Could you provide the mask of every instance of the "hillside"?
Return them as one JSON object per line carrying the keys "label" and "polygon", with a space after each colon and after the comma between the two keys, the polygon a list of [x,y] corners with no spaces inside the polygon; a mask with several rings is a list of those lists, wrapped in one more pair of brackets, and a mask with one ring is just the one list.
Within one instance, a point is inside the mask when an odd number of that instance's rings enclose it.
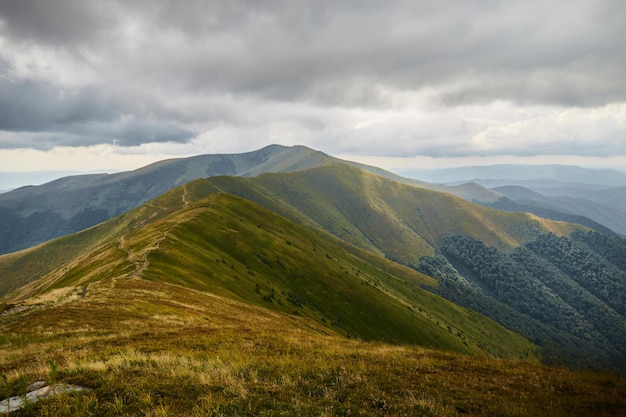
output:
{"label": "hillside", "polygon": [[8,254],[0,259],[17,259],[11,264],[0,262],[0,295],[17,288],[47,272],[38,267],[43,264],[47,268],[60,268],[62,264],[80,256],[85,249],[107,238],[115,237],[132,222],[140,223],[149,217],[154,220],[181,208],[183,193],[187,202],[194,202],[216,192],[223,192],[241,196],[295,222],[325,230],[359,247],[408,265],[415,264],[421,256],[432,254],[438,241],[450,234],[466,233],[502,249],[509,250],[543,232],[550,231],[560,234],[571,232],[573,225],[546,221],[526,214],[504,213],[478,206],[451,195],[409,186],[377,176],[346,164],[331,163],[321,167],[290,173],[266,174],[252,178],[230,177],[213,177],[188,183],[110,221],[103,227],[98,226],[80,233],[65,242],[63,251],[52,251],[56,246],[44,245],[36,250],[30,249],[18,254]]}
{"label": "hillside", "polygon": [[162,161],[133,171],[110,174],[79,175],[61,178],[39,186],[28,186],[0,195],[0,254],[28,248],[44,241],[88,228],[142,204],[175,187],[196,179],[221,175],[249,177],[268,172],[292,172],[334,163],[340,163],[367,170],[377,175],[411,185],[438,191],[453,193],[469,200],[494,201],[499,195],[476,185],[449,187],[430,184],[401,177],[379,168],[341,160],[302,146],[287,147],[276,145],[271,145],[260,150],[239,154],[202,155]]}
{"label": "hillside", "polygon": [[34,381],[79,385],[86,390],[42,401],[13,414],[17,416],[117,416],[121,415],[176,416],[292,415],[311,416],[334,415],[512,416],[547,415],[559,417],[594,416],[623,416],[626,409],[626,382],[617,376],[574,372],[565,369],[544,367],[534,362],[497,359],[480,355],[464,355],[409,346],[391,345],[347,339],[305,318],[289,315],[180,286],[141,279],[119,278],[90,284],[85,290],[61,289],[34,300],[21,311],[14,309],[0,315],[0,372],[3,376],[2,397],[23,394],[25,385]]}
{"label": "hillside", "polygon": [[418,287],[435,284],[432,279],[355,248],[344,249],[344,243],[324,233],[309,230],[271,213],[252,203],[226,194],[213,194],[190,204],[186,187],[180,187],[151,202],[151,206],[143,206],[111,221],[77,235],[68,236],[22,253],[22,259],[15,253],[0,258],[0,264],[4,277],[24,276],[22,266],[33,268],[28,261],[47,258],[87,240],[86,235],[103,236],[89,247],[55,266],[53,262],[38,265],[37,279],[5,296],[5,301],[11,303],[64,288],[83,288],[98,281],[120,277],[140,277],[157,282],[164,282],[207,292],[286,313],[309,318],[341,334],[364,339],[413,344],[463,352],[480,352],[508,356],[532,356],[531,345],[492,322],[443,300]]}
{"label": "hillside", "polygon": [[[446,250],[453,231],[463,230],[501,245],[501,256],[516,256],[518,243],[535,244],[549,229],[567,235],[575,226],[538,219],[530,215],[496,212],[449,195],[415,188],[342,164],[331,165],[288,174],[266,174],[253,178],[218,177],[190,182],[95,227],[19,252],[0,256],[0,293],[5,294],[0,305],[0,373],[5,374],[4,396],[20,394],[27,383],[41,378],[80,385],[91,390],[49,400],[20,411],[17,415],[117,415],[121,414],[254,415],[279,411],[287,414],[444,415],[619,415],[624,412],[626,384],[617,377],[547,368],[534,361],[535,347],[526,340],[474,311],[459,307],[429,292],[447,288],[446,281],[431,271],[443,283],[387,259],[400,229],[391,229],[383,240],[374,234],[400,223],[432,233],[420,239],[433,241],[400,254],[423,249]],[[604,247],[607,261],[622,267],[623,257],[618,241],[610,243],[589,234],[587,246]],[[367,251],[327,233],[342,230],[348,225],[376,250]],[[250,194],[268,208],[232,194]],[[503,302],[501,312],[505,315],[513,309]]]}
{"label": "hillside", "polygon": [[[618,352],[614,346],[622,338],[619,334],[606,344],[613,353],[597,348],[604,338],[591,341],[576,334],[576,315],[569,314],[571,306],[562,303],[554,306],[568,323],[565,329],[550,327],[552,316],[536,317],[503,312],[516,310],[509,301],[486,299],[479,303],[474,294],[444,291],[448,287],[433,287],[426,281],[417,282],[410,269],[385,260],[392,260],[414,268],[420,268],[425,257],[441,254],[448,239],[460,235],[469,237],[507,256],[546,233],[566,236],[579,227],[568,223],[549,221],[524,213],[505,213],[473,204],[454,196],[405,185],[344,164],[331,163],[324,166],[286,174],[282,173],[264,174],[253,178],[231,177],[215,177],[193,181],[167,193],[149,203],[94,228],[60,240],[64,250],[58,251],[56,241],[22,252],[0,257],[0,274],[6,278],[1,282],[0,293],[8,293],[41,276],[56,277],[63,275],[68,285],[81,275],[85,281],[84,269],[73,270],[67,266],[75,259],[101,260],[100,269],[108,273],[120,267],[119,275],[141,268],[128,262],[125,251],[132,242],[129,236],[122,238],[135,225],[149,224],[160,227],[149,229],[159,237],[170,222],[158,223],[159,219],[173,215],[187,204],[199,204],[210,196],[228,193],[256,203],[292,222],[324,234],[329,233],[352,245],[341,244],[342,249],[376,267],[435,292],[456,303],[476,310],[531,339],[545,350],[550,346],[572,350],[565,360],[570,364],[593,352],[593,361],[604,364]],[[285,286],[294,274],[280,265],[286,265],[279,246],[286,238],[263,242],[265,250],[246,254],[273,276],[244,291],[228,281],[221,287],[203,287],[201,281],[191,279],[193,288],[207,290],[238,299],[248,300],[252,289],[258,298],[273,303],[280,298],[286,313],[293,313],[292,300],[306,308],[298,314],[308,314],[318,322],[341,323],[337,315],[321,314],[318,305],[314,314],[301,301],[311,297],[298,293]],[[206,265],[195,265],[196,259],[206,259],[206,254],[186,255],[187,262],[175,268],[170,259],[160,260],[158,251],[151,254],[150,265],[162,265],[155,270],[142,268],[142,275],[159,280],[172,280],[174,276],[184,276],[191,267],[211,277],[214,269],[241,277],[243,272],[234,273],[233,253],[245,253],[241,247],[212,248],[215,254]],[[195,229],[188,230],[184,241],[198,235],[194,244],[185,242],[189,254],[214,235],[225,233],[198,217]],[[315,270],[310,261],[332,271],[335,248],[325,250],[329,257],[299,259],[304,271]],[[395,297],[411,308],[420,303],[410,299],[414,287],[398,286],[396,280],[387,281],[387,285],[394,285]],[[365,338],[393,328],[391,323],[386,322],[368,333],[363,330],[344,326],[345,333]],[[335,297],[323,292],[327,284],[307,290],[322,300],[331,300]],[[364,268],[351,264],[336,272],[350,275]],[[541,299],[542,286],[535,286],[527,296]],[[12,296],[25,295],[33,288],[31,283]],[[239,218],[257,219],[253,209]],[[400,314],[402,323],[408,316],[395,310],[384,314]],[[100,246],[99,252],[85,252],[85,248]],[[424,271],[444,282],[436,271]],[[248,270],[244,261],[238,258],[239,268]],[[378,277],[378,282],[370,280],[364,282],[380,285],[383,281]],[[362,299],[363,294],[342,300]],[[214,233],[207,237],[196,230]],[[384,340],[399,340],[388,334]],[[301,255],[288,250],[289,256]],[[95,269],[88,263],[87,270]],[[258,219],[257,226],[264,224]]]}
{"label": "hillside", "polygon": [[577,231],[568,237],[558,237],[552,234],[546,234],[517,248],[511,254],[506,254],[466,236],[452,236],[445,239],[440,246],[440,253],[434,257],[425,257],[420,260],[419,270],[439,279],[441,285],[433,290],[453,302],[478,311],[527,337],[541,347],[544,360],[554,363],[564,363],[570,366],[626,371],[626,240],[612,235]]}
{"label": "hillside", "polygon": [[560,235],[569,233],[577,227],[567,223],[550,221],[525,213],[505,213],[473,204],[451,194],[437,192],[396,182],[344,164],[333,163],[322,167],[286,174],[265,174],[255,178],[216,177],[192,182],[188,186],[190,194],[195,198],[215,192],[226,192],[238,195],[255,202],[290,219],[321,228],[355,245],[408,265],[416,265],[420,257],[433,254],[442,238],[450,235],[465,234],[505,251],[509,251],[542,233],[550,231]]}
{"label": "hillside", "polygon": [[[626,341],[624,316],[615,312],[615,305],[607,304],[607,298],[597,294],[580,287],[576,276],[571,271],[559,272],[559,287],[544,282],[557,273],[549,268],[526,273],[526,268],[537,267],[542,263],[521,250],[549,233],[564,239],[579,227],[568,223],[550,221],[525,213],[507,213],[472,204],[454,196],[404,185],[340,164],[330,164],[324,167],[288,174],[266,174],[249,179],[222,177],[199,180],[188,184],[190,195],[205,195],[212,192],[227,191],[247,198],[300,223],[314,225],[358,246],[380,254],[387,258],[419,269],[446,284],[431,289],[453,302],[481,312],[503,325],[520,333],[540,346],[545,359],[574,366],[626,370],[624,345]],[[428,258],[439,255],[451,256],[448,260],[463,278],[472,282],[472,274],[493,274],[506,282],[513,282],[505,292],[509,297],[485,292],[481,286],[458,287],[450,284],[438,270],[421,269]],[[463,236],[501,254],[482,263],[472,272],[452,256],[449,244],[454,236]],[[519,257],[513,267],[500,270],[502,260],[506,266],[510,255]],[[621,279],[618,269],[611,270],[612,279]],[[623,286],[609,291],[616,292],[623,291]],[[530,260],[518,266],[525,257]],[[601,252],[592,256],[606,256]],[[619,248],[621,240],[614,244]]]}
{"label": "hillside", "polygon": [[217,175],[229,175],[250,176],[265,172],[278,171],[287,172],[322,165],[332,160],[328,155],[303,147],[285,147],[273,145],[257,151],[239,154],[207,155],[161,161],[133,171],[113,174],[96,174],[65,177],[36,187],[25,187],[0,195],[0,231],[3,237],[0,241],[0,254],[26,248],[50,239],[72,233],[94,225],[140,205],[177,186],[194,179]]}

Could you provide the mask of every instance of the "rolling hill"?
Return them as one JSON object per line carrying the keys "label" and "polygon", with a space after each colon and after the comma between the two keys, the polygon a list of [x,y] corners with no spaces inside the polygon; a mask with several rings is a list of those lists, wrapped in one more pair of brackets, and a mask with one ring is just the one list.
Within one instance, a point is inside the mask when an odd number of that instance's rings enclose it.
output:
{"label": "rolling hill", "polygon": [[[63,250],[59,251],[56,241],[18,253],[5,255],[0,260],[0,275],[6,278],[1,282],[0,294],[19,289],[13,296],[31,294],[32,285],[23,286],[43,276],[72,281],[74,275],[85,277],[84,270],[106,271],[108,275],[118,261],[121,273],[128,273],[132,266],[124,250],[131,240],[121,238],[131,225],[141,225],[169,215],[189,204],[205,200],[208,196],[226,194],[242,197],[302,226],[333,235],[349,243],[346,250],[361,257],[370,252],[369,261],[385,271],[401,267],[387,259],[416,268],[421,258],[438,254],[442,242],[448,237],[460,234],[468,236],[507,253],[547,232],[566,235],[578,227],[567,223],[549,221],[524,213],[505,213],[473,204],[452,195],[423,189],[396,182],[346,164],[331,163],[324,166],[291,173],[270,173],[251,178],[233,177],[214,177],[193,181],[175,189],[125,214],[66,239],[61,239]],[[165,261],[161,267],[166,276],[159,279],[182,275],[203,255],[199,254],[175,269]],[[276,256],[259,251],[249,257],[267,266],[273,265],[281,274],[294,275],[277,266]],[[271,298],[285,283],[268,287],[259,282],[258,292]],[[224,259],[243,249],[238,246],[216,252],[215,259]],[[199,269],[210,275],[210,270],[228,268],[226,264],[212,263]],[[109,242],[99,253],[85,252],[85,248],[103,244]],[[164,223],[160,229],[150,228],[156,237],[163,236]],[[73,272],[68,263],[86,265]],[[264,247],[271,248],[282,241],[264,242]],[[410,288],[397,288],[400,294],[410,294]],[[321,316],[328,322],[338,321],[336,317]],[[323,257],[318,263],[323,266],[329,258]],[[96,268],[90,263],[97,260],[102,263]],[[40,286],[49,281],[39,279],[36,285]],[[336,248],[325,252],[331,258]],[[241,218],[257,218],[249,213]],[[341,272],[350,274],[352,269],[347,268]],[[208,229],[208,225],[201,225],[200,230]],[[193,245],[186,244],[193,254]],[[417,285],[428,285],[423,282],[413,282]],[[389,322],[383,328],[393,328]]]}
{"label": "rolling hill", "polygon": [[[616,266],[613,261],[590,261],[606,254],[580,251],[598,270],[610,270],[610,276],[622,284],[607,284],[603,277],[594,292],[580,285],[581,278],[572,271],[561,271],[562,265],[572,263],[563,251],[556,259],[546,260],[537,259],[525,248],[551,235],[567,239],[571,233],[588,229],[569,223],[551,221],[525,213],[509,213],[490,209],[470,203],[452,195],[409,186],[342,164],[330,164],[326,166],[288,174],[266,174],[253,178],[218,177],[195,181],[188,184],[189,194],[195,198],[215,192],[229,192],[256,202],[271,210],[300,223],[320,228],[357,246],[434,276],[447,286],[429,287],[435,292],[456,303],[478,311],[530,339],[541,347],[545,359],[583,368],[618,369],[625,372],[626,318],[618,306],[626,300],[612,305],[606,293],[621,293],[626,285],[623,266]],[[451,240],[457,235],[479,242],[484,251],[495,251],[501,255],[491,258],[463,280],[475,283],[464,287],[452,284],[437,270],[420,269],[429,257],[444,255],[462,277],[468,270],[449,249]],[[486,273],[503,282],[514,282],[507,292],[508,298],[496,293],[485,292],[471,276]],[[603,247],[618,251],[626,245],[621,239],[599,233]],[[558,282],[546,282],[548,277],[560,276]],[[537,269],[544,261],[555,265]],[[535,259],[534,263],[524,262],[526,258]],[[509,264],[509,256],[518,258]]]}
{"label": "rolling hill", "polygon": [[548,218],[571,221],[582,224],[600,231],[605,232],[609,229],[614,232],[626,236],[626,187],[619,187],[599,190],[569,189],[544,190],[547,193],[551,193],[556,195],[547,195],[519,186],[496,187],[493,190],[509,198],[502,198],[490,203],[480,203],[487,206],[508,211],[528,211]]}
{"label": "rolling hill", "polygon": [[[97,226],[21,251],[0,256],[0,332],[0,372],[6,373],[5,395],[22,393],[23,381],[46,378],[84,386],[94,391],[48,401],[24,411],[24,415],[49,414],[59,415],[180,414],[261,414],[269,410],[306,415],[333,414],[522,415],[550,413],[554,415],[618,415],[623,409],[626,386],[620,378],[541,367],[534,361],[535,347],[524,338],[476,312],[457,306],[433,293],[449,281],[429,270],[440,281],[391,260],[409,264],[445,253],[452,259],[451,239],[461,233],[484,248],[494,246],[501,257],[515,257],[520,246],[545,253],[537,246],[546,235],[562,240],[580,227],[520,213],[505,213],[478,206],[454,196],[401,184],[345,164],[332,163],[301,171],[260,175],[254,178],[214,177],[189,182]],[[589,246],[606,244],[607,262],[620,263],[620,246],[589,235]],[[503,300],[499,300],[502,314],[515,310]],[[469,298],[465,292],[463,300],[488,301],[497,297]],[[496,359],[492,357],[524,358],[526,362]],[[570,271],[558,276],[560,281],[568,283]],[[544,326],[537,319],[528,326]]]}
{"label": "rolling hill", "polygon": [[433,191],[400,183],[345,164],[333,163],[325,166],[287,174],[266,174],[253,178],[217,177],[194,181],[188,184],[189,193],[195,198],[215,192],[225,192],[241,196],[293,220],[321,228],[355,245],[408,265],[414,265],[423,255],[432,255],[443,238],[450,235],[461,234],[472,236],[491,246],[508,251],[544,232],[553,232],[559,235],[568,234],[579,226],[567,223],[550,221],[525,213],[507,213],[483,207],[450,194]]}
{"label": "rolling hill", "polygon": [[551,165],[493,165],[491,166],[473,166],[443,169],[405,170],[400,173],[409,177],[442,184],[462,184],[463,189],[468,190],[467,182],[473,182],[488,188],[496,194],[482,196],[476,192],[466,199],[497,209],[509,211],[528,211],[543,217],[583,224],[587,226],[604,232],[606,227],[622,235],[626,235],[626,172],[607,169],[592,169],[573,166]]}
{"label": "rolling hill", "polygon": [[86,290],[69,288],[53,291],[0,315],[0,373],[4,376],[0,396],[23,395],[25,385],[34,381],[78,385],[84,390],[38,402],[12,414],[22,416],[95,416],[144,415],[150,416],[263,415],[277,414],[310,416],[329,415],[527,416],[532,415],[568,416],[623,416],[626,405],[626,382],[614,375],[575,372],[562,368],[546,367],[533,362],[454,353],[406,345],[394,345],[348,339],[310,320],[176,285],[140,279],[119,278],[91,283]]}
{"label": "rolling hill", "polygon": [[401,177],[379,168],[341,160],[302,146],[287,147],[276,145],[271,145],[259,150],[240,154],[203,155],[162,161],[133,171],[113,174],[94,174],[65,177],[39,186],[28,186],[0,195],[0,254],[27,248],[50,239],[85,229],[140,205],[175,187],[195,179],[222,175],[250,177],[269,172],[292,172],[339,162],[370,171],[378,175],[411,185],[456,194],[469,200],[494,201],[499,195],[476,185],[448,187],[430,184]]}
{"label": "rolling hill", "polygon": [[321,165],[331,160],[329,156],[304,147],[293,147],[289,148],[273,145],[257,151],[240,154],[208,155],[162,161],[133,171],[113,174],[94,174],[65,177],[36,187],[23,187],[7,193],[0,194],[0,228],[3,238],[0,242],[0,254],[26,248],[50,239],[72,233],[94,225],[140,205],[177,186],[194,179],[216,175],[230,175],[249,176],[271,171],[291,171]]}
{"label": "rolling hill", "polygon": [[187,188],[183,186],[117,218],[78,234],[65,237],[26,251],[0,257],[0,269],[5,280],[16,279],[30,272],[35,280],[17,283],[17,288],[4,297],[6,303],[13,304],[54,291],[71,288],[88,292],[90,285],[106,280],[139,278],[207,292],[231,299],[310,319],[336,333],[364,339],[413,344],[468,353],[481,352],[502,356],[531,357],[533,347],[525,340],[484,318],[454,305],[422,289],[419,285],[435,285],[431,278],[351,246],[321,231],[307,229],[274,214],[249,201],[226,194],[210,194],[194,201]]}

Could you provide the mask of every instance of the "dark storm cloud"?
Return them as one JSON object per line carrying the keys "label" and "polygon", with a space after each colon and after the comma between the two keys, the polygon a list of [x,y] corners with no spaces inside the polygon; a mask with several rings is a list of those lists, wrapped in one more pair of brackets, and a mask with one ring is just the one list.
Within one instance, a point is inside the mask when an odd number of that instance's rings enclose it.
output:
{"label": "dark storm cloud", "polygon": [[121,116],[121,107],[116,103],[96,89],[91,87],[79,89],[65,88],[48,82],[32,80],[12,80],[0,79],[0,130],[13,131],[31,131],[54,130],[69,124],[96,122],[110,122]]}
{"label": "dark storm cloud", "polygon": [[[621,0],[483,1],[450,0],[445,2],[398,0],[385,1],[225,0],[156,1],[0,0],[0,60],[9,63],[0,75],[0,131],[52,132],[46,143],[73,143],[83,137],[86,144],[118,140],[121,145],[166,141],[185,142],[199,132],[198,124],[220,123],[235,129],[242,120],[256,120],[261,130],[276,120],[299,127],[301,120],[309,120],[304,134],[314,137],[312,131],[341,136],[344,149],[355,149],[363,142],[335,126],[359,122],[352,112],[402,109],[407,95],[418,96],[428,111],[503,102],[521,106],[598,107],[626,101],[626,8]],[[399,154],[404,143],[411,144],[411,149],[445,153],[449,143],[470,153],[473,144],[457,145],[461,137],[470,137],[478,132],[447,126],[450,115],[441,119],[427,118],[428,131],[407,134],[425,123],[401,119],[391,129],[383,122],[357,135],[370,135],[371,149],[388,148],[388,138],[395,134]],[[277,104],[287,102],[302,110],[294,120]],[[438,142],[422,145],[426,137],[442,136]],[[496,139],[489,133],[490,147]]]}
{"label": "dark storm cloud", "polygon": [[94,36],[113,28],[115,24],[106,6],[108,2],[69,0],[1,0],[0,5],[0,16],[5,27],[3,31],[9,35],[13,42],[29,42],[66,47],[92,42]]}
{"label": "dark storm cloud", "polygon": [[[80,45],[102,55],[108,64],[132,79],[164,83],[189,90],[239,92],[291,100],[309,100],[349,105],[377,103],[376,86],[414,90],[430,87],[443,88],[438,96],[443,104],[482,102],[500,99],[530,103],[588,104],[593,105],[625,99],[626,50],[622,41],[626,36],[626,9],[620,1],[563,1],[544,2],[454,1],[442,3],[405,1],[374,2],[194,0],[182,3],[173,1],[114,2],[5,0],[0,7],[5,26],[4,32],[14,39],[40,44],[52,44],[70,49]],[[133,33],[140,34],[139,47],[129,49]]]}
{"label": "dark storm cloud", "polygon": [[[19,132],[50,132],[46,135],[38,136],[38,141],[31,143],[32,147],[46,149],[59,145],[72,146],[114,142],[121,146],[132,146],[150,142],[187,141],[196,134],[164,121],[129,120],[125,114],[134,113],[128,103],[119,102],[104,91],[94,87],[69,89],[48,82],[29,80],[11,81],[0,79],[0,131]],[[2,143],[2,147],[19,147],[25,144],[19,141]]]}

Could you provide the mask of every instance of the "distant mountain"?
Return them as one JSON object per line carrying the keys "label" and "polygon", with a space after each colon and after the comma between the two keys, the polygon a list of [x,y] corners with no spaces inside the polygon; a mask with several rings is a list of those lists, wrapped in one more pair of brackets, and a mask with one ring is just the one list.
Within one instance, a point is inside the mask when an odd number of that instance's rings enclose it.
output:
{"label": "distant mountain", "polygon": [[[246,300],[255,292],[257,301],[294,310],[323,324],[324,320],[348,334],[399,342],[414,342],[420,333],[417,328],[400,338],[401,329],[412,321],[407,317],[427,301],[414,301],[418,286],[479,312],[540,345],[543,358],[581,367],[596,366],[607,370],[612,362],[622,372],[626,367],[620,360],[626,340],[621,293],[626,280],[626,243],[615,236],[574,234],[588,229],[571,223],[552,221],[527,213],[510,213],[476,205],[453,195],[407,185],[337,161],[321,166],[289,173],[267,173],[254,177],[215,176],[188,182],[124,214],[85,231],[32,248],[0,257],[1,292],[12,302],[56,288],[85,285],[110,276],[138,276]],[[362,314],[368,308],[354,300],[366,300],[366,293],[347,291],[357,284],[383,289],[408,310],[404,313],[383,309],[405,325],[396,328],[386,318],[380,321],[386,329],[366,330],[364,322],[335,313],[341,309],[351,309],[351,314]],[[334,281],[327,273],[360,277],[373,267],[397,278],[374,274],[369,281]],[[351,307],[324,306],[324,300],[341,302],[327,290],[339,291]],[[438,279],[438,287],[424,275],[414,275],[407,266]],[[333,245],[312,237],[334,235]],[[320,289],[319,277],[328,277],[328,288]],[[238,278],[255,283],[242,289]],[[390,301],[368,299],[365,304]],[[366,315],[370,327],[376,318]],[[297,284],[288,284],[298,276]]]}
{"label": "distant mountain", "polygon": [[590,169],[573,166],[551,165],[493,165],[491,166],[476,166],[431,170],[412,170],[402,171],[403,175],[440,184],[463,184],[466,188],[468,182],[473,182],[509,198],[482,196],[476,191],[469,200],[479,202],[489,207],[510,211],[527,211],[546,218],[575,222],[602,231],[604,227],[626,236],[626,172],[604,169]]}
{"label": "distant mountain", "polygon": [[606,169],[589,169],[576,166],[554,165],[539,165],[502,164],[486,166],[473,166],[439,169],[414,169],[398,171],[401,175],[429,182],[441,184],[455,184],[469,182],[475,182],[487,188],[491,188],[509,185],[516,185],[528,188],[572,186],[579,188],[593,189],[626,186],[626,172]]}
{"label": "distant mountain", "polygon": [[517,186],[496,187],[493,190],[507,197],[485,205],[494,208],[509,211],[527,211],[548,218],[578,223],[599,231],[607,232],[607,228],[612,231],[626,236],[626,187],[604,190],[586,191],[578,190],[578,195],[585,195],[590,198],[563,196],[547,196],[526,188]]}
{"label": "distant mountain", "polygon": [[338,162],[362,168],[391,179],[413,185],[453,193],[472,201],[479,194],[483,200],[496,200],[497,194],[475,186],[444,187],[404,178],[378,168],[341,160],[302,146],[287,147],[276,145],[271,145],[257,151],[239,154],[207,155],[161,161],[137,170],[112,174],[98,174],[64,177],[39,186],[28,186],[0,195],[0,253],[6,253],[26,248],[53,238],[85,229],[140,205],[168,190],[195,179],[221,175],[249,177],[268,172],[291,172]]}
{"label": "distant mountain", "polygon": [[214,177],[195,181],[188,184],[189,193],[199,196],[217,192],[225,192],[243,197],[295,221],[321,228],[355,245],[408,265],[415,264],[421,256],[433,254],[441,240],[448,235],[461,234],[472,236],[492,246],[508,251],[544,232],[552,231],[560,235],[568,234],[578,226],[571,224],[553,222],[525,213],[507,213],[476,205],[451,194],[429,190],[400,183],[342,163],[332,163],[325,166],[287,174],[280,173],[264,174],[254,178]]}
{"label": "distant mountain", "polygon": [[[226,193],[242,197],[297,223],[328,232],[354,245],[407,265],[415,264],[421,256],[434,254],[440,241],[448,235],[463,234],[479,239],[489,245],[509,251],[545,232],[553,232],[559,235],[569,234],[579,226],[549,221],[526,213],[505,213],[470,203],[453,195],[419,188],[385,178],[345,163],[334,162],[323,166],[290,173],[268,173],[254,177],[217,176],[194,180],[163,195],[182,194],[177,197],[192,202],[216,193]],[[0,276],[16,275],[20,279],[31,279],[42,273],[28,269],[21,271],[0,271]],[[71,259],[92,241],[81,241],[77,238],[71,242],[78,242],[76,248],[68,248],[62,253]],[[143,204],[144,210],[160,205],[164,196]],[[46,256],[50,265],[54,265],[53,257]],[[165,205],[163,209],[168,214],[170,205]]]}
{"label": "distant mountain", "polygon": [[250,176],[273,171],[287,172],[319,165],[332,161],[331,157],[304,147],[285,147],[273,145],[254,152],[222,155],[203,155],[194,157],[161,161],[134,171],[113,174],[83,175],[66,177],[35,187],[25,187],[0,195],[0,254],[32,246],[47,240],[87,228],[133,208],[177,186],[194,179],[216,175],[229,175]]}
{"label": "distant mountain", "polygon": [[9,171],[0,171],[0,193],[6,192],[25,186],[34,186],[46,183],[62,177],[78,175],[84,175],[89,173],[74,171],[55,171],[49,170],[47,171],[21,172]]}
{"label": "distant mountain", "polygon": [[536,191],[546,196],[553,197],[566,197],[579,198],[594,202],[599,205],[616,209],[623,213],[626,213],[626,186],[601,189],[583,189],[571,187],[547,188],[535,188]]}
{"label": "distant mountain", "polygon": [[[476,205],[453,195],[407,185],[343,163],[334,162],[292,173],[267,173],[254,177],[217,176],[191,181],[96,227],[29,249],[0,257],[1,292],[10,303],[65,287],[86,288],[94,282],[111,277],[140,277],[210,292],[306,317],[348,335],[411,344],[418,339],[430,346],[444,346],[461,351],[477,347],[488,351],[501,341],[480,346],[481,330],[453,324],[447,312],[427,313],[440,301],[427,301],[420,287],[485,315],[536,343],[547,360],[583,367],[626,370],[621,361],[626,343],[623,290],[626,285],[626,242],[614,236],[586,234],[587,229],[576,224],[547,220],[528,213],[510,213]],[[445,339],[431,320],[449,331]],[[454,344],[470,333],[475,336],[460,345]],[[414,323],[416,313],[427,315]],[[426,274],[439,280],[437,286]],[[458,316],[464,323],[471,318]]]}

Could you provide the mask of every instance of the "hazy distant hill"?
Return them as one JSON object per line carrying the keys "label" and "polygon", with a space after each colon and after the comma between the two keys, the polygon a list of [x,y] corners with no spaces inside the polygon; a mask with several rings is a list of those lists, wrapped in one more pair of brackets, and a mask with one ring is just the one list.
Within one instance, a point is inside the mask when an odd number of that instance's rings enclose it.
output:
{"label": "hazy distant hill", "polygon": [[0,195],[0,254],[25,248],[50,239],[87,228],[137,206],[179,185],[194,179],[216,175],[231,175],[248,176],[274,171],[287,172],[325,164],[331,161],[331,157],[304,147],[285,147],[273,145],[254,152],[240,154],[208,155],[162,161],[133,171],[110,174],[83,175],[66,177],[35,187],[25,187]]}
{"label": "hazy distant hill", "polygon": [[443,184],[464,184],[474,182],[510,198],[508,199],[481,198],[477,192],[473,201],[478,201],[489,207],[510,211],[526,211],[548,218],[579,223],[600,230],[604,227],[626,236],[626,172],[604,169],[591,169],[573,166],[551,165],[493,165],[491,166],[473,166],[444,169],[422,170],[406,170],[401,173],[412,178]]}
{"label": "hazy distant hill", "polygon": [[534,213],[543,217],[579,223],[600,231],[605,231],[603,227],[626,236],[626,187],[615,188],[604,190],[586,190],[576,189],[577,191],[570,190],[570,194],[587,196],[588,198],[563,195],[547,196],[523,187],[515,186],[493,188],[493,190],[508,197],[510,199],[501,199],[491,203],[484,203],[490,207],[510,211],[526,211]]}
{"label": "hazy distant hill", "polygon": [[486,166],[471,166],[454,168],[434,169],[415,169],[399,171],[402,175],[424,181],[443,184],[474,182],[488,188],[510,185],[522,186],[527,188],[571,186],[592,189],[626,186],[626,172],[606,169],[591,169],[574,166],[556,165],[541,165],[501,164]]}
{"label": "hazy distant hill", "polygon": [[320,152],[301,146],[288,147],[272,145],[256,151],[239,154],[203,155],[187,158],[166,160],[132,171],[113,174],[96,174],[65,177],[42,185],[25,187],[0,195],[0,253],[5,253],[29,247],[47,240],[87,228],[137,206],[177,186],[195,179],[221,175],[249,177],[268,172],[292,172],[335,162],[339,162],[365,169],[382,176],[413,185],[457,194],[469,200],[480,198],[484,201],[494,201],[498,195],[475,185],[448,187],[428,184],[420,181],[403,178],[382,169],[337,159]]}

